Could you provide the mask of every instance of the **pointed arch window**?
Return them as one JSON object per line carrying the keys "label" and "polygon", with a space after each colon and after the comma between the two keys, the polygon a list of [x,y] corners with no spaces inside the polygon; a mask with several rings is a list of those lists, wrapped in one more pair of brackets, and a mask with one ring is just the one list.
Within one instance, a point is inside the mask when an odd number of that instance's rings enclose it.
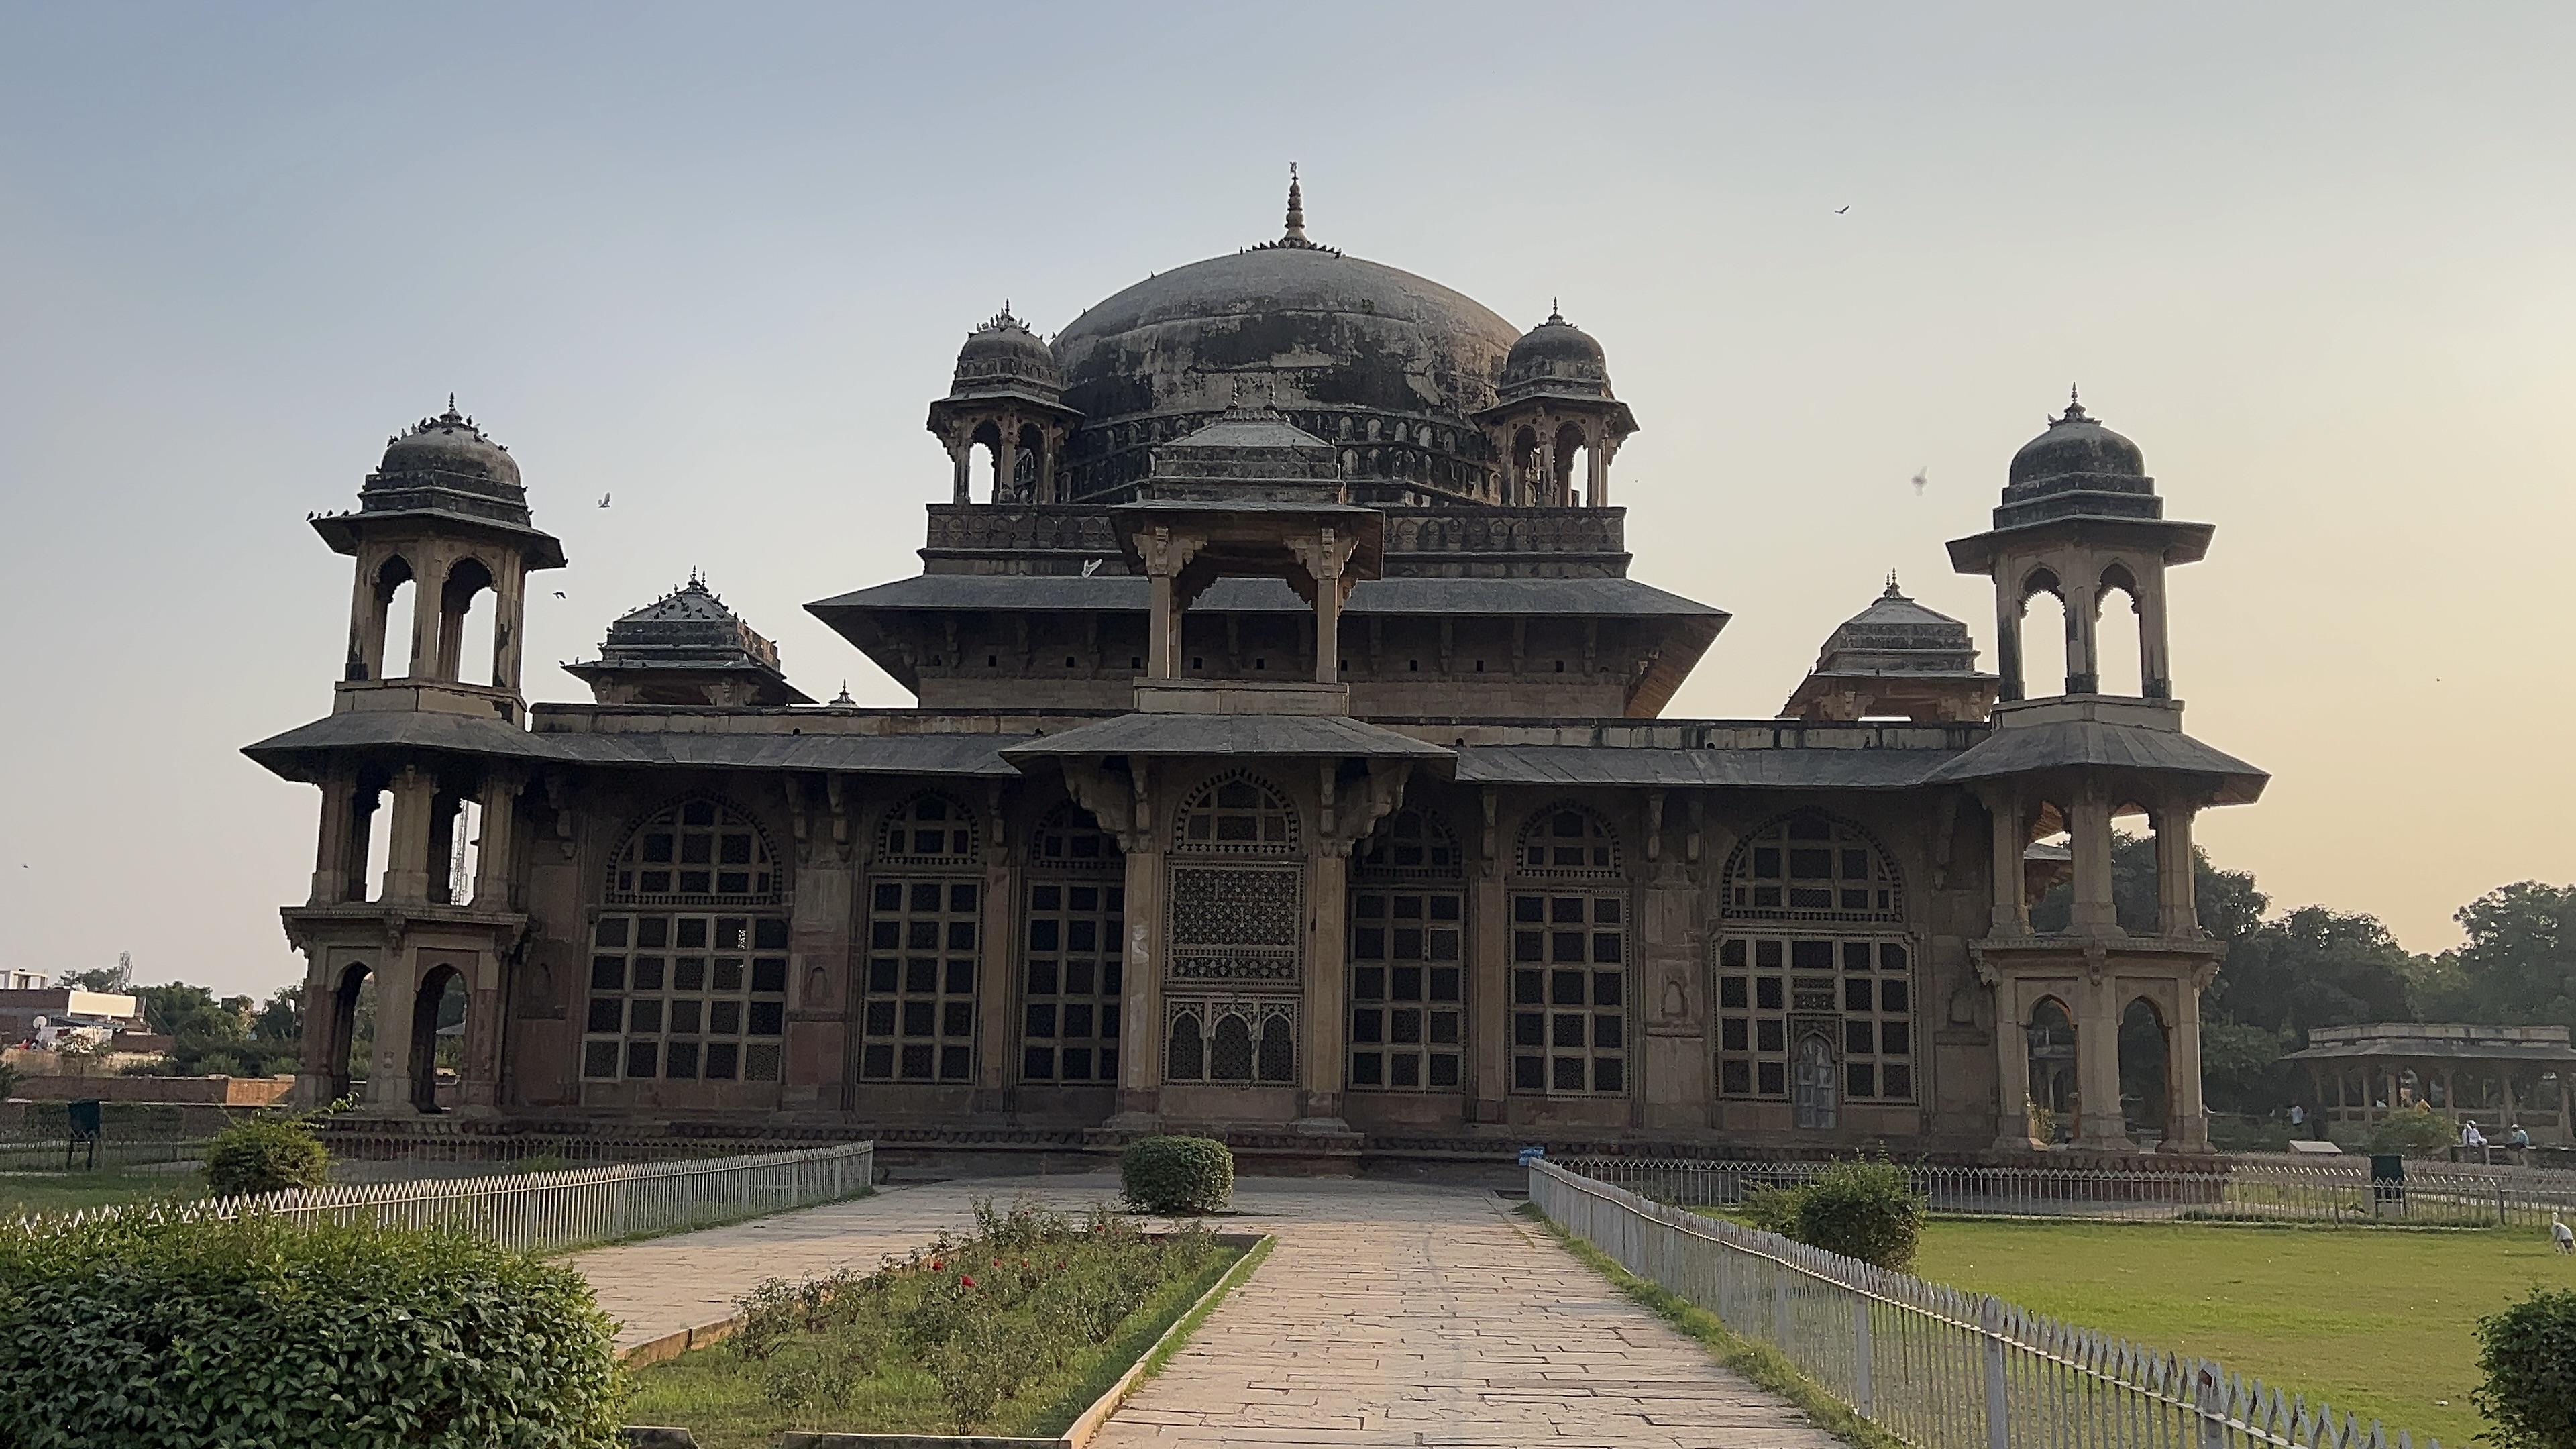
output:
{"label": "pointed arch window", "polygon": [[1727,868],[1721,911],[1729,919],[1850,923],[1902,923],[1905,917],[1902,884],[1884,848],[1857,826],[1818,812],[1801,812],[1772,821],[1740,843]]}
{"label": "pointed arch window", "polygon": [[1596,813],[1582,806],[1566,802],[1537,812],[1523,826],[1514,856],[1515,872],[1523,876],[1561,879],[1618,878],[1623,856],[1616,835]]}
{"label": "pointed arch window", "polygon": [[1253,773],[1234,770],[1205,783],[1185,801],[1175,822],[1175,850],[1186,854],[1292,855],[1298,847],[1297,813],[1285,794]]}
{"label": "pointed arch window", "polygon": [[630,826],[613,855],[604,886],[607,904],[639,906],[756,906],[776,904],[783,898],[783,872],[763,830],[745,813],[716,798],[690,798],[674,802]]}

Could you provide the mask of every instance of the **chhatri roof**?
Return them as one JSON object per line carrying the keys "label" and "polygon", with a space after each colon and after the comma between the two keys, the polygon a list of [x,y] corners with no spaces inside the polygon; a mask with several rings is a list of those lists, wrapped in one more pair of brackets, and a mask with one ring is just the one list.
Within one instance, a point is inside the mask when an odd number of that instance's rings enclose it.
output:
{"label": "chhatri roof", "polygon": [[565,665],[566,670],[600,688],[622,683],[644,689],[648,695],[662,684],[727,681],[739,685],[740,703],[760,705],[813,702],[786,682],[774,642],[756,632],[718,598],[694,571],[685,585],[610,624],[599,660]]}
{"label": "chhatri roof", "polygon": [[1967,625],[1903,596],[1893,570],[1889,572],[1883,593],[1864,610],[1839,626],[1826,640],[1814,672],[1824,676],[1865,675],[1955,675],[1983,678],[1975,669],[1976,650]]}

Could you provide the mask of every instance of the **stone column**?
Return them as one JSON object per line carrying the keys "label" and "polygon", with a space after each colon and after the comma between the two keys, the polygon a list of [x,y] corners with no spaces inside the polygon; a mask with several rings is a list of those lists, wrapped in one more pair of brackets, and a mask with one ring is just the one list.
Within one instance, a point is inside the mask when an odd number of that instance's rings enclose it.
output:
{"label": "stone column", "polygon": [[1996,639],[1999,702],[2016,702],[2025,697],[2021,643],[2021,627],[2024,615],[2023,600],[2015,596],[2016,584],[2007,581],[2004,565],[1998,562],[1996,576]]}
{"label": "stone column", "polygon": [[2027,826],[2019,793],[2010,787],[1998,785],[1979,792],[1991,816],[1991,844],[1992,900],[1989,934],[1999,937],[2030,935],[2025,879],[2024,854],[2027,847]]}
{"label": "stone column", "polygon": [[1119,1086],[1114,1114],[1105,1125],[1114,1130],[1152,1131],[1160,1127],[1159,1092],[1164,1065],[1163,993],[1167,843],[1152,796],[1152,762],[1133,758],[1123,800],[1115,797],[1116,777],[1105,772],[1087,779],[1068,771],[1068,779],[1093,815],[1116,832],[1125,857],[1125,949]]}
{"label": "stone column", "polygon": [[2030,1132],[2028,1106],[2030,1066],[2024,1012],[2016,981],[2004,976],[1994,983],[1994,1040],[1997,1056],[1998,1085],[1995,1151],[2025,1152],[2037,1145]]}
{"label": "stone column", "polygon": [[968,505],[971,500],[971,443],[962,445],[952,440],[944,440],[947,444],[952,463],[952,502],[956,505]]}
{"label": "stone column", "polygon": [[382,897],[388,904],[419,905],[429,902],[432,844],[438,792],[437,780],[416,765],[407,764],[394,776],[392,816]]}
{"label": "stone column", "polygon": [[404,678],[434,678],[440,651],[443,592],[447,561],[442,552],[423,546],[416,551],[422,556],[414,561],[414,592],[411,645]]}
{"label": "stone column", "polygon": [[2161,569],[2152,566],[2138,578],[2136,598],[2140,633],[2140,654],[2142,691],[2146,697],[2164,699],[2172,697],[2170,673],[2165,589]]}
{"label": "stone column", "polygon": [[2192,842],[2193,808],[2188,804],[2171,802],[2150,821],[2156,834],[2158,931],[2165,936],[2188,936],[2200,932],[2196,911],[2196,878]]}
{"label": "stone column", "polygon": [[1350,1130],[1342,1115],[1343,1090],[1347,1075],[1348,987],[1346,964],[1347,843],[1318,829],[1313,853],[1306,863],[1308,915],[1303,990],[1300,1113],[1295,1125],[1302,1130],[1339,1132]]}
{"label": "stone column", "polygon": [[385,561],[363,550],[356,561],[347,656],[343,677],[352,680],[372,680],[380,677],[384,649],[385,605],[377,587],[376,577]]}
{"label": "stone column", "polygon": [[1467,986],[1473,1122],[1499,1123],[1505,1120],[1510,1081],[1510,930],[1507,892],[1494,859],[1480,858],[1467,887],[1469,973]]}
{"label": "stone column", "polygon": [[1608,458],[1606,448],[1597,434],[1588,439],[1586,449],[1587,472],[1585,500],[1587,507],[1598,508],[1607,506]]}
{"label": "stone column", "polygon": [[2078,1081],[2080,1117],[2076,1133],[2081,1145],[2101,1151],[2129,1151],[2134,1147],[2125,1134],[2119,1087],[2117,979],[2097,966],[2075,992],[2078,1017],[2076,1024]]}
{"label": "stone column", "polygon": [[1016,1036],[1019,996],[1016,977],[1017,949],[1026,932],[1021,913],[1027,895],[1018,851],[1007,846],[1002,812],[996,807],[987,814],[993,825],[984,884],[983,930],[978,971],[977,1111],[1001,1111],[1005,1091],[1017,1075],[1009,1053]]}
{"label": "stone column", "polygon": [[511,911],[516,909],[517,843],[516,801],[525,780],[516,775],[497,771],[487,775],[478,797],[481,812],[476,876],[471,886],[474,907],[488,911]]}
{"label": "stone column", "polygon": [[1338,620],[1348,589],[1343,581],[1346,564],[1357,545],[1357,538],[1344,536],[1334,527],[1322,527],[1314,539],[1288,539],[1288,547],[1313,580],[1316,639],[1315,681],[1320,684],[1331,684],[1337,681],[1338,651]]}
{"label": "stone column", "polygon": [[495,617],[490,679],[492,687],[515,694],[520,691],[522,663],[522,628],[524,615],[525,565],[523,560],[505,558],[493,586]]}
{"label": "stone column", "polygon": [[2077,934],[2106,934],[2118,932],[2111,859],[2112,845],[2110,803],[2102,783],[2088,778],[2078,783],[2069,807],[2068,829],[2072,864],[2072,900],[2070,929]]}
{"label": "stone column", "polygon": [[[321,783],[316,863],[309,895],[309,905],[337,904],[348,898],[350,842],[355,826],[356,779],[350,774],[334,774]],[[361,853],[356,869],[363,872],[365,861]]]}
{"label": "stone column", "polygon": [[2169,1111],[2163,1150],[2185,1152],[2211,1151],[2203,1092],[2201,1049],[2201,999],[2205,985],[2204,968],[2177,981],[2177,1010],[2167,1032],[2167,1074]]}
{"label": "stone column", "polygon": [[1181,617],[1185,607],[1177,592],[1178,576],[1205,541],[1185,535],[1174,535],[1167,526],[1158,526],[1138,535],[1136,542],[1152,587],[1148,648],[1148,679],[1169,680],[1178,678],[1181,653]]}
{"label": "stone column", "polygon": [[363,1094],[366,1113],[373,1116],[415,1116],[412,1096],[414,1083],[411,1056],[414,1008],[418,987],[417,949],[407,941],[385,952],[375,978],[375,1029],[369,1078]]}
{"label": "stone column", "polygon": [[457,1103],[460,1116],[489,1116],[496,1111],[506,1019],[501,963],[491,951],[478,952],[462,971],[467,1003],[462,1061],[459,1072]]}
{"label": "stone column", "polygon": [[2061,584],[2067,624],[2067,668],[2066,693],[2085,694],[2098,692],[2100,683],[2097,633],[2100,593],[2098,582],[2089,577],[2065,579]]}

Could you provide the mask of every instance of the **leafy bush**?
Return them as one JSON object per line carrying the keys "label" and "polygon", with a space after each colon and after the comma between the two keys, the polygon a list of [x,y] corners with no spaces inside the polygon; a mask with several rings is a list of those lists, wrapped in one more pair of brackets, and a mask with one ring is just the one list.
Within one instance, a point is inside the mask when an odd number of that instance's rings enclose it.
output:
{"label": "leafy bush", "polygon": [[619,1378],[610,1323],[577,1273],[470,1238],[367,1227],[303,1226],[256,1214],[234,1221],[188,1221],[152,1209],[131,1209],[72,1227],[59,1222],[0,1226],[0,1422],[13,1449],[118,1449],[138,1445],[255,1444],[288,1448],[365,1444],[516,1449],[603,1449],[617,1443]]}
{"label": "leafy bush", "polygon": [[2412,1109],[2393,1112],[2372,1126],[2366,1142],[2367,1150],[2373,1153],[2428,1153],[2441,1151],[2456,1140],[2455,1130],[2447,1120],[2434,1114],[2427,1105],[2419,1102]]}
{"label": "leafy bush", "polygon": [[18,1068],[5,1062],[0,1062],[0,1101],[4,1101],[13,1096],[22,1079]]}
{"label": "leafy bush", "polygon": [[1747,1197],[1742,1210],[1754,1228],[1900,1272],[1910,1269],[1917,1250],[1925,1205],[1903,1168],[1887,1162],[1849,1161],[1835,1163],[1798,1188],[1762,1188]]}
{"label": "leafy bush", "polygon": [[209,1141],[202,1172],[210,1193],[221,1198],[324,1186],[328,1182],[329,1153],[313,1131],[300,1120],[257,1116],[230,1125]]}
{"label": "leafy bush", "polygon": [[2490,1437],[2508,1449],[2576,1449],[2576,1290],[2535,1290],[2530,1298],[2477,1322],[2485,1382],[2472,1394],[2477,1407],[2497,1427]]}
{"label": "leafy bush", "polygon": [[1124,1200],[1139,1211],[1162,1214],[1213,1212],[1222,1209],[1231,1198],[1235,1170],[1231,1153],[1222,1142],[1206,1138],[1182,1136],[1155,1136],[1142,1139],[1125,1150],[1120,1161]]}

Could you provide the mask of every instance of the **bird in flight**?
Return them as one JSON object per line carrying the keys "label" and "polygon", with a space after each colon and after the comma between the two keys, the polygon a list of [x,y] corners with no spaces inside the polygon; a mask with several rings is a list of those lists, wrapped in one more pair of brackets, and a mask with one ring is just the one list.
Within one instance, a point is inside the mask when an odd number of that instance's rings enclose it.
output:
{"label": "bird in flight", "polygon": [[1837,215],[1847,214],[1851,208],[1849,204],[1837,209],[1835,213]]}
{"label": "bird in flight", "polygon": [[555,591],[553,596],[559,599],[563,599],[567,597],[565,591]]}
{"label": "bird in flight", "polygon": [[1928,485],[1928,465],[1917,470],[1911,481],[1914,489],[1919,497],[1923,494]]}
{"label": "bird in flight", "polygon": [[604,493],[597,506],[603,509],[605,509],[611,506],[611,495]]}

